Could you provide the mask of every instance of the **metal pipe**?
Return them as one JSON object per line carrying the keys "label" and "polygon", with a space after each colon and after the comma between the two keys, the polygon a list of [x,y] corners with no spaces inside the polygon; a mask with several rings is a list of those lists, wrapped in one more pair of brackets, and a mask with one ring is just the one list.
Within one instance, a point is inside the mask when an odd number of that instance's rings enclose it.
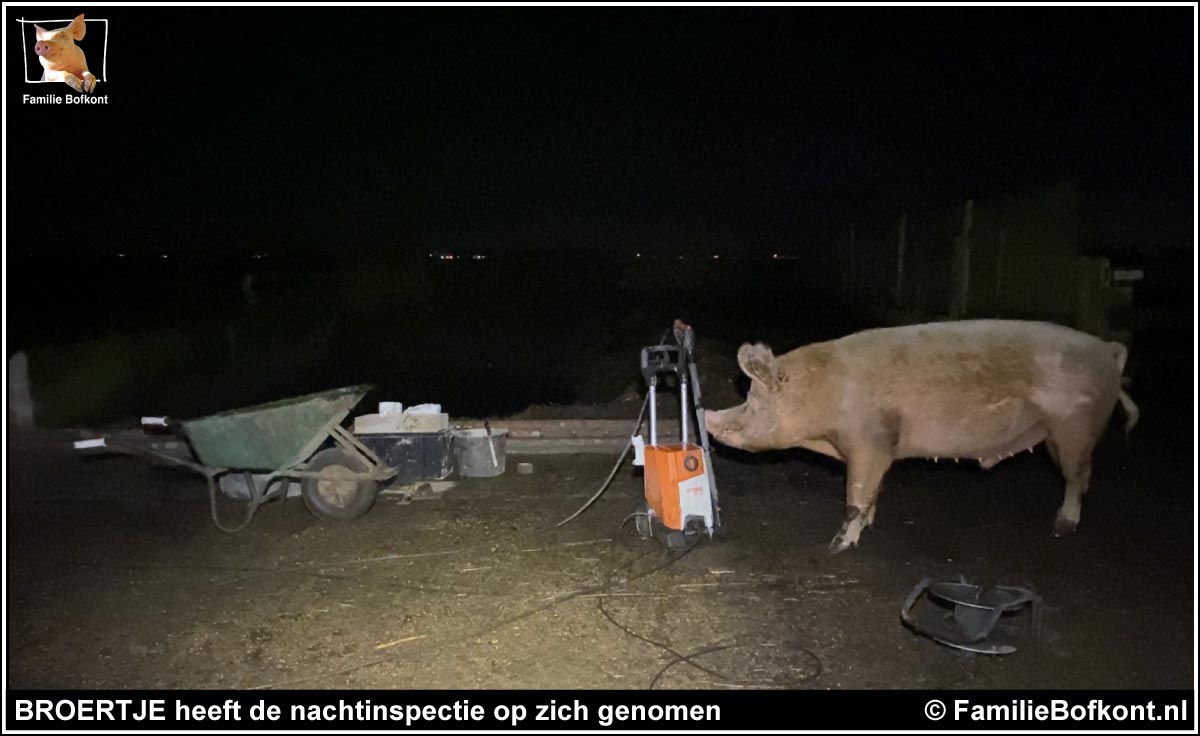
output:
{"label": "metal pipe", "polygon": [[657,436],[656,432],[657,418],[656,391],[656,377],[652,377],[649,384],[650,423],[650,432],[651,446],[657,446]]}
{"label": "metal pipe", "polygon": [[680,380],[680,386],[681,392],[680,396],[681,406],[681,433],[680,437],[682,445],[686,445],[688,436],[688,383],[685,376],[681,373]]}

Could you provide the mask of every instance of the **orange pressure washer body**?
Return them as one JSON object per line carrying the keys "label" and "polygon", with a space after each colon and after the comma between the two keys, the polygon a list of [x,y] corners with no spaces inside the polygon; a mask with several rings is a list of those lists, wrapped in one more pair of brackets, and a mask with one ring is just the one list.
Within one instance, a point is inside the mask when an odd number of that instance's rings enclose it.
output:
{"label": "orange pressure washer body", "polygon": [[676,444],[644,447],[644,463],[645,497],[650,508],[667,529],[682,530],[686,521],[685,511],[709,503],[709,488],[703,448],[690,443]]}

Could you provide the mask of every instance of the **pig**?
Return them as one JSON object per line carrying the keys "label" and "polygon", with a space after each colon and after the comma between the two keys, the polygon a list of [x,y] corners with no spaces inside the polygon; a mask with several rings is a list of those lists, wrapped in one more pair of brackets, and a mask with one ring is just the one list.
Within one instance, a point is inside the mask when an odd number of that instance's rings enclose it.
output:
{"label": "pig", "polygon": [[77,92],[89,94],[95,91],[97,79],[89,70],[84,52],[74,43],[83,39],[86,33],[85,16],[81,14],[65,27],[49,31],[35,24],[36,43],[34,47],[44,71],[42,79],[48,81],[63,81]]}
{"label": "pig", "polygon": [[1079,522],[1082,497],[1088,489],[1093,451],[1119,400],[1126,415],[1126,434],[1136,424],[1139,410],[1121,386],[1127,348],[1063,326],[1042,322],[1003,320],[966,320],[867,330],[830,341],[802,347],[777,357],[763,344],[742,344],[737,363],[752,381],[746,402],[736,407],[704,413],[707,431],[720,443],[752,452],[802,447],[847,463],[846,508],[842,527],[828,547],[835,554],[857,545],[862,530],[873,523],[882,479],[893,462],[902,458],[963,459],[977,462],[985,469],[1043,442],[1066,480],[1064,499],[1054,524],[1055,537],[1073,531]]}

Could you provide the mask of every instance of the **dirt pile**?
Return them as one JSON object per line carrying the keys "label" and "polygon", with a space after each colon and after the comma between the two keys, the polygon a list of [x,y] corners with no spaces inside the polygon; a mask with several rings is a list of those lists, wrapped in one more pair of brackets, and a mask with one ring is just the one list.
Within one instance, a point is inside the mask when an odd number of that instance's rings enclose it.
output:
{"label": "dirt pile", "polygon": [[[637,418],[648,389],[639,370],[639,348],[622,347],[596,351],[590,355],[582,356],[563,369],[571,374],[577,390],[577,401],[571,405],[535,404],[510,418],[516,419],[566,419]],[[703,406],[710,409],[723,408],[743,402],[744,396],[738,391],[742,374],[736,362],[736,347],[714,340],[698,338],[695,347],[695,358],[701,385]]]}

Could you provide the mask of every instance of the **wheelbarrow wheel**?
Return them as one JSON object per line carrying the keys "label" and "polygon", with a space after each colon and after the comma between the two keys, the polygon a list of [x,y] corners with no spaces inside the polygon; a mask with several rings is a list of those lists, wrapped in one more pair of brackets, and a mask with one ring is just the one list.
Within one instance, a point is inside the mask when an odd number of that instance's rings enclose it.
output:
{"label": "wheelbarrow wheel", "polygon": [[369,469],[363,460],[339,448],[330,448],[315,455],[306,470],[319,473],[320,477],[304,477],[301,482],[302,496],[307,507],[314,515],[320,518],[342,521],[351,521],[364,515],[372,506],[377,496],[378,484],[376,480],[366,480],[355,477],[366,473]]}

